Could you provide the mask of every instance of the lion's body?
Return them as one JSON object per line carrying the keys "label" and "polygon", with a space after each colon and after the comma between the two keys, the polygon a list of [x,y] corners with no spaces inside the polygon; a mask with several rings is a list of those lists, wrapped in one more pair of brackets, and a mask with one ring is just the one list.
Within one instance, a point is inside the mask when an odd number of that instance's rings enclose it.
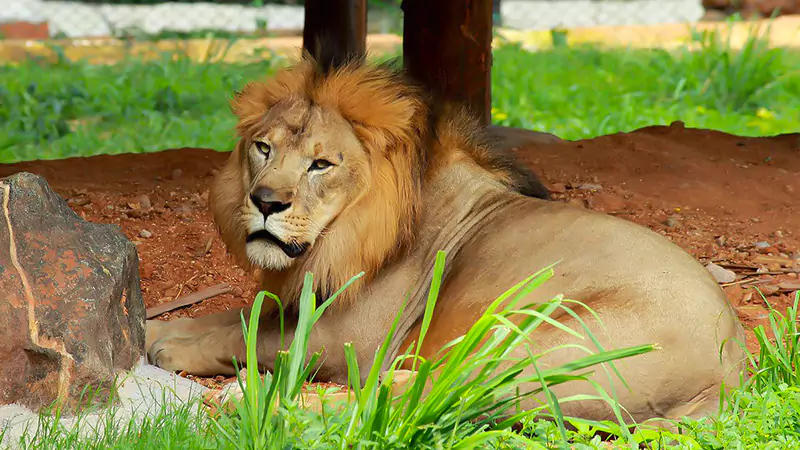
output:
{"label": "lion's body", "polygon": [[[658,343],[660,350],[616,363],[632,391],[615,384],[620,401],[636,420],[702,414],[715,409],[721,383],[735,386],[744,356],[738,344],[724,340],[744,340],[743,329],[715,281],[697,261],[667,239],[643,227],[621,219],[537,198],[537,179],[516,167],[500,150],[487,147],[475,122],[461,113],[444,112],[434,118],[417,92],[380,70],[359,65],[330,75],[313,75],[313,64],[306,61],[294,72],[280,74],[275,84],[255,86],[237,99],[243,142],[253,138],[255,124],[284,98],[309,98],[311,105],[355,100],[374,115],[354,117],[356,105],[336,105],[336,110],[353,128],[338,130],[341,136],[353,130],[370,161],[373,178],[351,203],[334,214],[305,253],[277,267],[260,267],[262,285],[290,302],[296,299],[302,273],[317,267],[323,275],[317,287],[324,295],[364,269],[367,275],[340,304],[327,310],[312,332],[309,351],[327,350],[318,378],[344,383],[348,379],[342,345],[352,341],[366,369],[405,299],[409,299],[389,356],[394,357],[416,339],[428,292],[435,252],[445,250],[448,258],[442,287],[422,354],[431,358],[443,345],[464,333],[498,295],[538,270],[557,262],[554,277],[533,292],[528,300],[547,300],[558,294],[583,302],[600,316],[605,332],[587,313],[582,316],[606,348]],[[148,323],[148,350],[156,365],[203,375],[233,372],[230,357],[244,358],[238,311],[200,318]],[[254,254],[263,262],[285,258],[266,244],[246,250],[245,236],[264,232],[246,227],[240,211],[247,208],[247,191],[257,184],[251,172],[267,173],[268,169],[247,169],[246,144],[239,145],[215,183],[213,210],[227,247],[246,268],[254,265]],[[266,315],[259,331],[259,363],[270,369],[280,342],[274,316]],[[565,413],[596,419],[611,419],[610,411],[599,401],[565,404]],[[542,350],[574,341],[573,337],[545,325],[532,337]],[[568,383],[555,387],[556,395],[594,392],[587,383]],[[573,350],[558,350],[543,365],[564,362],[581,355]],[[346,154],[328,180],[334,180],[360,152]],[[594,379],[608,388],[609,379],[599,370]],[[302,183],[317,184],[312,175],[299,175]],[[331,140],[336,130],[326,130],[322,135]],[[308,90],[328,90],[325,98]],[[341,85],[324,87],[330,77]],[[562,316],[564,323],[576,327],[573,319]],[[320,198],[344,196],[330,191]],[[304,207],[315,224],[313,208]]]}

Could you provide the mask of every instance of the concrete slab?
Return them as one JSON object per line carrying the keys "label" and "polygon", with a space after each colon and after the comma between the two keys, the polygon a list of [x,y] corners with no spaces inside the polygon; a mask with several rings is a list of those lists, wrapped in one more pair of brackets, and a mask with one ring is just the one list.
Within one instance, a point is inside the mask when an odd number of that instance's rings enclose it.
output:
{"label": "concrete slab", "polygon": [[[73,430],[77,427],[84,435],[103,423],[112,412],[114,419],[124,424],[131,420],[156,415],[166,407],[178,406],[201,398],[209,389],[197,383],[149,364],[143,358],[131,372],[120,377],[118,384],[118,399],[112,407],[79,417],[63,417],[59,424],[68,430]],[[0,427],[5,434],[0,442],[0,446],[12,449],[19,448],[19,442],[22,437],[35,435],[39,425],[39,418],[38,414],[20,405],[13,404],[0,407]]]}

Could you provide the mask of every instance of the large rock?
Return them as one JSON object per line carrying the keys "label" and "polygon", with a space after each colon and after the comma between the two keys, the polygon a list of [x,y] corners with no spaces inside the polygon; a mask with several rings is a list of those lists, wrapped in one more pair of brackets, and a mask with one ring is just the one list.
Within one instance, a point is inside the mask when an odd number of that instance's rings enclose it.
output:
{"label": "large rock", "polygon": [[117,375],[132,368],[144,353],[145,334],[144,329],[145,309],[141,295],[136,248],[115,225],[95,224],[84,221],[52,190],[43,178],[27,173],[19,173],[0,180],[0,404],[18,403],[35,410],[57,401],[68,408],[75,406],[88,386],[98,400],[106,400]]}

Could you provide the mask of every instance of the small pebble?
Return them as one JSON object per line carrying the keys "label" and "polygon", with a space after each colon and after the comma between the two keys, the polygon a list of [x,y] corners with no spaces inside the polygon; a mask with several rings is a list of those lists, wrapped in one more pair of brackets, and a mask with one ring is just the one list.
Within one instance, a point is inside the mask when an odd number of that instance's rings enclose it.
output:
{"label": "small pebble", "polygon": [[678,218],[674,216],[670,216],[665,220],[663,222],[664,225],[670,228],[676,228],[680,227],[681,223],[679,219]]}
{"label": "small pebble", "polygon": [[582,183],[584,184],[580,184],[577,188],[581,190],[602,190],[603,188],[602,186],[598,184],[588,183]]}
{"label": "small pebble", "polygon": [[709,263],[706,268],[709,272],[715,279],[719,283],[728,283],[732,282],[736,280],[736,274],[732,271],[724,268],[720,266],[713,263]]}
{"label": "small pebble", "polygon": [[144,229],[140,231],[139,236],[143,238],[151,238],[153,234],[148,230]]}
{"label": "small pebble", "polygon": [[765,249],[770,247],[770,245],[769,243],[764,241],[759,241],[761,242],[757,242],[754,244],[756,248],[761,249]]}

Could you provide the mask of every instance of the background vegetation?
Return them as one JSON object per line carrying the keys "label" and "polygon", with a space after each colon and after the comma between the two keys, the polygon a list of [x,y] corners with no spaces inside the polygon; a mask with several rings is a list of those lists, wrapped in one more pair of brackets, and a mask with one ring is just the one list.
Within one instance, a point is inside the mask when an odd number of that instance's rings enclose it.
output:
{"label": "background vegetation", "polygon": [[[800,131],[800,52],[767,46],[764,42],[752,38],[741,51],[731,49],[719,35],[712,33],[696,35],[696,49],[661,50],[607,49],[589,46],[560,46],[531,53],[515,44],[503,45],[495,51],[493,70],[493,119],[496,123],[550,132],[566,139],[582,139],[680,120],[690,127],[709,128],[746,136],[786,133]],[[158,62],[144,62],[133,59],[114,65],[94,65],[64,60],[52,65],[33,60],[16,66],[0,65],[0,162],[135,152],[150,152],[185,146],[207,147],[222,151],[232,149],[234,118],[227,103],[231,95],[248,81],[265,77],[287,61],[277,58],[254,64],[199,63],[167,54]]]}

